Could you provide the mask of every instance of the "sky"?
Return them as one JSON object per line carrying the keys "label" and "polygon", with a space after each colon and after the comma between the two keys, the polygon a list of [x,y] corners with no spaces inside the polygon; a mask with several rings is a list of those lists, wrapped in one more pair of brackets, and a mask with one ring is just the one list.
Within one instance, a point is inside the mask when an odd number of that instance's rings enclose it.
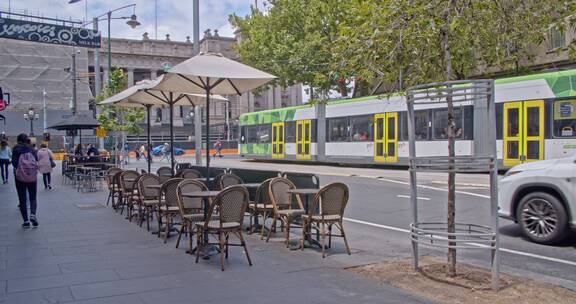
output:
{"label": "sky", "polygon": [[[148,32],[151,39],[155,39],[155,3],[157,3],[158,24],[157,39],[165,39],[165,34],[170,34],[170,39],[174,41],[185,41],[187,36],[193,37],[192,26],[192,0],[83,0],[69,5],[69,0],[0,0],[0,7],[1,11],[7,11],[9,5],[12,12],[21,13],[25,11],[30,14],[62,19],[84,20],[86,15],[85,10],[86,3],[88,7],[87,15],[89,20],[106,12],[132,3],[136,4],[136,16],[141,25],[133,30],[122,20],[113,20],[111,24],[112,37],[120,38],[141,39],[144,32]],[[250,6],[255,4],[255,0],[200,0],[200,39],[206,29],[218,29],[220,36],[233,37],[233,30],[228,21],[229,14],[234,13],[240,16],[246,16],[250,10]],[[120,17],[129,16],[133,13],[132,7],[113,12],[112,16]],[[106,21],[101,21],[99,25],[103,36],[107,36]],[[262,10],[262,0],[258,1],[258,4]]]}

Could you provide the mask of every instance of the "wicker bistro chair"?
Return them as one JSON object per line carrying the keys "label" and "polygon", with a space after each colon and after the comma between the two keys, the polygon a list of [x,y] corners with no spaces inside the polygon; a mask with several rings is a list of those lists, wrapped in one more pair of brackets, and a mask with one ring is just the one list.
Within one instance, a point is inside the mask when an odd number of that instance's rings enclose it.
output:
{"label": "wicker bistro chair", "polygon": [[180,215],[180,210],[178,204],[178,193],[177,189],[179,183],[184,180],[181,178],[172,178],[162,183],[161,194],[163,198],[159,199],[158,214],[158,223],[159,231],[158,236],[159,238],[161,233],[162,227],[162,219],[164,219],[165,230],[164,237],[164,243],[166,243],[173,224],[173,217]]}
{"label": "wicker bistro chair", "polygon": [[120,178],[121,174],[125,171],[122,171],[118,172],[112,176],[112,183],[114,188],[113,188],[115,193],[113,197],[112,198],[112,207],[116,212],[118,207],[120,204],[121,206],[122,195],[122,191],[120,183]]}
{"label": "wicker bistro chair", "polygon": [[221,190],[220,185],[220,179],[227,173],[221,173],[216,175],[215,175],[212,181],[210,181],[210,184],[209,189],[212,190]]}
{"label": "wicker bistro chair", "polygon": [[218,181],[218,190],[222,190],[230,186],[235,185],[242,184],[243,182],[241,178],[236,175],[230,173],[226,173],[221,175]]}
{"label": "wicker bistro chair", "polygon": [[179,177],[186,179],[190,179],[201,178],[202,176],[200,172],[194,169],[184,169],[179,173]]}
{"label": "wicker bistro chair", "polygon": [[250,216],[250,234],[254,233],[255,218],[262,215],[261,232],[261,239],[265,238],[264,237],[265,223],[266,219],[272,215],[274,210],[271,202],[269,198],[269,185],[272,178],[270,178],[261,183],[261,184],[256,190],[255,200],[250,202],[248,206],[248,212]]}
{"label": "wicker bistro chair", "polygon": [[176,244],[176,248],[178,248],[180,243],[181,237],[185,230],[189,235],[189,251],[191,254],[193,247],[193,234],[195,230],[195,224],[204,221],[204,203],[202,198],[197,198],[183,197],[182,194],[187,192],[198,191],[208,191],[208,189],[203,182],[188,179],[180,182],[177,187],[177,200],[182,222],[178,237]]}
{"label": "wicker bistro chair", "polygon": [[115,209],[121,208],[121,215],[123,212],[124,206],[128,206],[130,200],[134,197],[135,193],[134,194],[135,186],[135,182],[139,175],[137,171],[132,170],[128,170],[120,173],[118,179],[120,187],[119,199]]}
{"label": "wicker bistro chair", "polygon": [[[290,228],[299,226],[291,226],[294,219],[299,216],[305,213],[304,208],[299,196],[296,196],[297,209],[293,207],[292,200],[293,195],[287,192],[290,189],[294,189],[296,188],[292,182],[285,178],[279,177],[271,180],[269,186],[269,197],[273,207],[273,219],[271,227],[275,227],[277,219],[279,220],[285,229],[286,245],[288,248],[289,244]],[[268,242],[272,233],[272,229],[270,229],[266,241]]]}
{"label": "wicker bistro chair", "polygon": [[[345,234],[343,226],[343,217],[349,196],[349,189],[344,183],[332,183],[324,187],[315,195],[311,204],[310,213],[302,216],[303,224],[301,246],[303,251],[307,231],[311,231],[311,229],[305,229],[314,227],[320,230],[321,238],[322,257],[325,258],[325,239],[328,234],[328,248],[331,248],[331,236],[343,237],[348,256],[351,252]],[[336,226],[342,234],[338,235],[332,235],[332,226]],[[320,210],[319,214],[314,210]],[[326,226],[328,230],[326,234]]]}
{"label": "wicker bistro chair", "polygon": [[172,178],[173,173],[171,168],[169,167],[164,166],[159,168],[158,167],[157,174],[159,177],[162,184],[166,181]]}
{"label": "wicker bistro chair", "polygon": [[122,172],[122,170],[118,168],[111,168],[106,171],[105,175],[105,179],[108,191],[109,191],[106,204],[108,206],[110,203],[111,200],[114,207],[114,198],[118,196],[118,186],[114,181],[114,176],[118,173]]}
{"label": "wicker bistro chair", "polygon": [[[199,258],[202,247],[211,244],[208,242],[204,242],[203,233],[218,235],[218,242],[221,258],[221,268],[224,272],[224,259],[228,257],[228,246],[243,246],[249,265],[252,266],[252,264],[246,244],[242,233],[244,213],[248,204],[249,196],[248,190],[242,186],[230,186],[219,193],[214,199],[210,207],[207,220],[201,223],[196,223],[197,233],[196,263],[198,263]],[[229,235],[235,235],[240,240],[240,244],[229,244]],[[219,215],[218,219],[213,218],[217,212]]]}
{"label": "wicker bistro chair", "polygon": [[138,176],[133,183],[132,195],[128,198],[125,204],[126,205],[127,213],[127,219],[131,222],[133,217],[138,216],[138,218],[140,217],[141,209],[141,202],[140,189],[139,187],[140,181],[143,176],[144,175],[138,175]]}
{"label": "wicker bistro chair", "polygon": [[138,221],[141,227],[145,218],[146,222],[147,231],[151,230],[150,229],[150,219],[153,215],[153,212],[156,211],[159,204],[161,189],[159,188],[156,189],[148,188],[148,186],[155,185],[160,185],[160,177],[150,173],[146,173],[141,175],[137,187],[138,185],[139,220]]}

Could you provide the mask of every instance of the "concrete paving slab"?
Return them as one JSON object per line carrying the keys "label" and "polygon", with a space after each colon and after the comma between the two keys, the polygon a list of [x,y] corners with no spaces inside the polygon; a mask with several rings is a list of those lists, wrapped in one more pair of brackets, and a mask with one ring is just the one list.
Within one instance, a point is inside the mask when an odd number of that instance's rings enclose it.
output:
{"label": "concrete paving slab", "polygon": [[[135,294],[127,295],[109,297],[105,297],[93,299],[85,300],[70,302],[70,304],[145,304],[145,302],[141,299],[139,295]],[[163,303],[168,303],[164,301]]]}
{"label": "concrete paving slab", "polygon": [[12,293],[8,293],[0,296],[0,303],[21,304],[43,304],[64,303],[69,302],[74,300],[70,291],[68,287],[57,287],[59,288],[54,288],[31,291]]}
{"label": "concrete paving slab", "polygon": [[53,275],[18,279],[8,280],[7,285],[7,292],[18,292],[32,290],[67,286],[98,282],[113,281],[118,280],[120,277],[112,270],[98,270],[100,271],[85,272],[81,273]]}

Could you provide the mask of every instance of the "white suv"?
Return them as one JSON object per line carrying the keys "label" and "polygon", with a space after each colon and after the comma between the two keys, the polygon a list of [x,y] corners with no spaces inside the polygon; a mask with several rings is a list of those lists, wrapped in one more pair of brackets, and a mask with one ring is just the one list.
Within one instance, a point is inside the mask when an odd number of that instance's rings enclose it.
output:
{"label": "white suv", "polygon": [[543,244],[554,244],[559,242],[570,233],[570,229],[576,227],[576,155],[572,157],[540,161],[518,165],[510,169],[499,182],[499,215],[504,218],[510,219],[520,224],[523,233],[532,241]]}

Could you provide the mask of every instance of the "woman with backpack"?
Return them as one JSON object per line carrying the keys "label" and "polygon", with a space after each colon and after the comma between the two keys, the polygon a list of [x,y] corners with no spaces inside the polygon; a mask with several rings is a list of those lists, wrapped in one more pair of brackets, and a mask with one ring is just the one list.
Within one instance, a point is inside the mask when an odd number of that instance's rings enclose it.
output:
{"label": "woman with backpack", "polygon": [[[24,222],[22,225],[23,228],[30,228],[31,224],[34,228],[38,227],[38,221],[36,215],[37,202],[36,198],[37,186],[38,162],[37,153],[29,144],[30,140],[26,134],[23,133],[17,136],[17,143],[12,150],[12,163],[15,175],[15,183],[18,195],[20,211]],[[30,210],[30,217],[28,216],[27,199],[27,195],[29,200]]]}
{"label": "woman with backpack", "polygon": [[43,181],[45,189],[52,189],[51,184],[51,174],[52,170],[55,166],[55,163],[53,159],[53,155],[52,151],[48,148],[46,144],[41,144],[41,149],[37,151],[38,161],[38,168],[40,173],[43,174]]}

